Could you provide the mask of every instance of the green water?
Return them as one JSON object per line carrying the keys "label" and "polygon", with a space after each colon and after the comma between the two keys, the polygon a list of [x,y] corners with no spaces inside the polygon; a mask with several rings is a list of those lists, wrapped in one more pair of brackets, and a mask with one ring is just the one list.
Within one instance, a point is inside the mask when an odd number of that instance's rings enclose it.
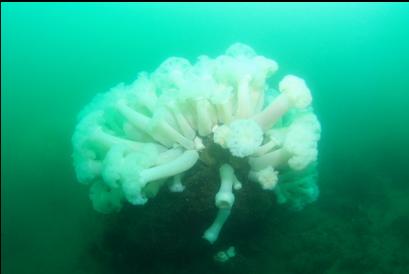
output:
{"label": "green water", "polygon": [[409,273],[409,48],[409,4],[394,4],[21,4],[1,3],[1,271],[6,274],[37,273],[130,273],[125,266],[116,268],[91,246],[100,246],[109,217],[99,214],[92,209],[86,188],[76,183],[71,158],[71,139],[78,111],[97,93],[106,90],[120,82],[130,83],[141,70],[153,71],[168,56],[183,56],[192,61],[199,55],[204,54],[214,57],[223,53],[230,44],[238,41],[249,44],[259,53],[277,60],[281,71],[294,73],[306,79],[313,93],[315,110],[321,122],[323,130],[320,146],[319,166],[321,195],[318,201],[298,213],[290,213],[278,207],[260,234],[253,236],[251,231],[244,233],[252,240],[242,244],[237,258],[224,265],[215,265],[207,258],[181,259],[176,264],[159,253],[138,273]]}

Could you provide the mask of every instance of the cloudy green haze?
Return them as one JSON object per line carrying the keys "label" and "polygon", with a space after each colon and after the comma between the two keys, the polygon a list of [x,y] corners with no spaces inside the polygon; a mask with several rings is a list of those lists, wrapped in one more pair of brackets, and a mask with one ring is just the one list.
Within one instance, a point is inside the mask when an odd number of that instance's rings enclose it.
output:
{"label": "cloudy green haze", "polygon": [[1,269],[3,274],[132,273],[124,267],[119,269],[102,259],[89,247],[101,243],[108,217],[94,211],[88,197],[88,188],[76,182],[71,156],[71,138],[79,111],[99,92],[103,92],[120,82],[131,83],[140,71],[152,72],[168,56],[182,56],[193,62],[198,55],[219,56],[234,42],[247,43],[260,54],[276,60],[280,66],[280,73],[292,73],[305,79],[312,91],[314,109],[322,125],[322,134],[319,146],[319,184],[321,192],[318,200],[300,212],[290,213],[284,208],[273,209],[281,212],[252,245],[243,245],[237,257],[223,265],[214,264],[209,258],[197,258],[192,262],[174,264],[159,257],[153,264],[137,273],[241,273],[245,274],[284,273],[409,273],[409,9],[408,3],[358,4],[254,4],[249,3],[193,4],[145,4],[1,3]]}

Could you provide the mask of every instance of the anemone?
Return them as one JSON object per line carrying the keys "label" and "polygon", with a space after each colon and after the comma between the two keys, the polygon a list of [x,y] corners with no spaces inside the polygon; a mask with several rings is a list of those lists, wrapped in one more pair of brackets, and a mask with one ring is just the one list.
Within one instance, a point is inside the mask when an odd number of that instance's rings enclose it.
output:
{"label": "anemone", "polygon": [[[218,212],[213,222],[203,234],[203,238],[213,244],[217,239],[234,208],[236,191],[247,191],[243,186],[255,182],[264,190],[275,192],[278,204],[287,204],[298,210],[317,199],[319,193],[315,176],[311,175],[316,166],[321,127],[312,107],[312,94],[305,81],[298,76],[287,75],[274,87],[271,80],[278,68],[277,62],[259,55],[249,46],[237,43],[229,47],[224,55],[213,58],[202,56],[193,64],[186,59],[174,57],[167,59],[152,73],[142,72],[131,85],[121,84],[105,93],[98,95],[81,113],[72,139],[74,164],[78,181],[90,185],[90,197],[95,210],[103,213],[118,212],[125,202],[141,207],[154,197],[165,184],[173,192],[182,192],[190,186],[184,183],[189,170],[199,161],[204,161],[205,152],[211,146],[218,146],[231,156],[213,166],[219,172],[220,186],[214,200]],[[236,172],[238,167],[230,161],[236,158],[248,163],[249,168],[239,171],[247,173],[249,180],[237,179]]]}

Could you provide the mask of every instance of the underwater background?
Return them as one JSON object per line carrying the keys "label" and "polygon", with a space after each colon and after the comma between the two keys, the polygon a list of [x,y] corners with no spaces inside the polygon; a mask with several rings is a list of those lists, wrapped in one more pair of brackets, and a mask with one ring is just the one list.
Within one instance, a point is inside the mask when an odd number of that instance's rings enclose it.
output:
{"label": "underwater background", "polygon": [[[199,4],[90,4],[26,4],[1,3],[1,271],[6,274],[41,273],[245,273],[409,273],[409,7],[408,3],[260,4],[241,3]],[[299,212],[292,212],[274,203],[262,216],[249,217],[233,236],[238,243],[237,257],[224,264],[217,264],[205,253],[196,251],[208,248],[186,241],[180,246],[172,246],[174,239],[159,241],[152,240],[155,232],[168,229],[142,229],[158,220],[166,219],[170,205],[153,204],[148,215],[142,209],[130,209],[115,215],[102,215],[93,210],[86,187],[76,182],[71,156],[71,139],[78,113],[97,93],[106,91],[120,82],[131,83],[140,71],[152,71],[169,56],[181,56],[193,61],[200,55],[219,56],[234,42],[247,43],[259,53],[277,61],[281,71],[293,73],[305,79],[312,91],[314,109],[322,125],[322,136],[319,146],[319,199]],[[168,237],[189,237],[189,227],[184,227],[184,235],[173,233],[178,229],[170,225]],[[184,209],[168,213],[179,222]],[[126,245],[133,240],[136,245]]]}

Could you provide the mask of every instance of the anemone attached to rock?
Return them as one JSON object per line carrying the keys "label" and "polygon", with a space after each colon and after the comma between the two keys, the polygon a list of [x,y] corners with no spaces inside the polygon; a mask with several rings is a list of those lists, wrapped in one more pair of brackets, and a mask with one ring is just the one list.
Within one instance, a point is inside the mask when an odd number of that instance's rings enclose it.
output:
{"label": "anemone attached to rock", "polygon": [[[135,81],[129,85],[121,84],[105,93],[98,95],[81,113],[72,139],[74,151],[73,158],[78,181],[90,185],[90,197],[95,210],[103,213],[118,212],[125,202],[140,207],[156,196],[163,186],[167,185],[172,192],[182,192],[190,186],[184,182],[187,171],[195,167],[197,161],[206,161],[205,157],[209,144],[218,146],[231,156],[214,165],[220,176],[220,189],[215,195],[215,206],[218,211],[214,221],[203,234],[203,238],[212,243],[216,241],[235,204],[235,191],[245,191],[244,184],[255,182],[264,190],[275,192],[278,202],[299,210],[316,199],[318,195],[315,169],[321,130],[319,122],[312,108],[312,94],[305,81],[298,76],[287,75],[279,82],[275,91],[272,77],[278,69],[278,62],[259,55],[249,46],[237,43],[229,47],[224,55],[213,58],[202,56],[193,64],[186,59],[173,57],[166,60],[152,73],[142,72]],[[238,167],[233,163],[235,158],[248,163],[247,171],[241,168],[240,173],[246,173],[249,178],[238,180],[236,174]]]}

